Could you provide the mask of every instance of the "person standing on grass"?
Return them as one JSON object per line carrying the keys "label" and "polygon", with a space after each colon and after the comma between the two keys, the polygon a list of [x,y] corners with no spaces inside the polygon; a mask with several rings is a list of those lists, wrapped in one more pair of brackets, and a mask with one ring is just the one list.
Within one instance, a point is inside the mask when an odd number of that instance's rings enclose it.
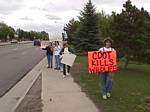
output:
{"label": "person standing on grass", "polygon": [[[111,76],[109,72],[103,72],[101,73],[100,73],[101,87],[102,98],[105,99],[106,99],[111,97],[112,85],[113,84],[112,75]],[[103,52],[107,52],[114,51],[114,47],[113,49],[112,46],[113,40],[109,37],[105,39],[104,40],[104,47],[100,48],[99,51]]]}
{"label": "person standing on grass", "polygon": [[61,47],[59,46],[59,42],[58,41],[56,42],[55,43],[54,53],[55,57],[55,68],[56,70],[60,70],[60,55]]}
{"label": "person standing on grass", "polygon": [[49,45],[50,46],[45,47],[47,48],[43,48],[41,49],[46,50],[46,52],[48,63],[48,68],[52,68],[53,66],[53,47],[51,42]]}
{"label": "person standing on grass", "polygon": [[[62,50],[60,51],[60,55],[73,53],[72,49],[71,49],[67,43],[64,43]],[[63,64],[63,78],[65,78],[65,77],[70,75],[70,71],[71,67],[68,65]],[[66,68],[67,66],[67,70],[66,72]]]}

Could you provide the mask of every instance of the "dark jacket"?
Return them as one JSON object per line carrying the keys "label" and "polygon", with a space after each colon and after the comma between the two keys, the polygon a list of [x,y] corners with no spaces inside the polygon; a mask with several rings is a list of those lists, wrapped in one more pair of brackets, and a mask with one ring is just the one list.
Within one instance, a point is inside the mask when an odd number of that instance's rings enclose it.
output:
{"label": "dark jacket", "polygon": [[47,48],[43,48],[41,49],[46,50],[46,54],[49,55],[47,54],[53,55],[53,48],[50,46],[45,47]]}

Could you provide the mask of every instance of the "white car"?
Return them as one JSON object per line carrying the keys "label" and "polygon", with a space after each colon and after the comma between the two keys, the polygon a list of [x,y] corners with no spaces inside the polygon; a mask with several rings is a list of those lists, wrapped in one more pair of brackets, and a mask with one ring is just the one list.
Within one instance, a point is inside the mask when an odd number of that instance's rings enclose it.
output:
{"label": "white car", "polygon": [[18,40],[12,40],[11,43],[18,43]]}

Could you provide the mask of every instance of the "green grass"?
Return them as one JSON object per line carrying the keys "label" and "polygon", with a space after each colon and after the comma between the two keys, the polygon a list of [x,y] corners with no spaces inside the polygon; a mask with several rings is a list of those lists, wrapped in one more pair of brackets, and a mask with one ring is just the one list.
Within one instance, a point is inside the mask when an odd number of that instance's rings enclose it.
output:
{"label": "green grass", "polygon": [[128,70],[124,70],[122,69],[122,65],[120,62],[120,69],[113,77],[114,81],[112,94],[112,98],[109,99],[105,101],[101,99],[100,92],[99,76],[97,75],[92,75],[88,74],[87,66],[88,68],[87,61],[87,57],[83,56],[78,56],[76,62],[75,66],[72,69],[72,74],[75,80],[82,88],[87,94],[96,104],[103,112],[150,112],[150,104],[148,104],[144,103],[144,98],[146,97],[150,97],[150,65],[137,65],[133,64],[129,65]]}

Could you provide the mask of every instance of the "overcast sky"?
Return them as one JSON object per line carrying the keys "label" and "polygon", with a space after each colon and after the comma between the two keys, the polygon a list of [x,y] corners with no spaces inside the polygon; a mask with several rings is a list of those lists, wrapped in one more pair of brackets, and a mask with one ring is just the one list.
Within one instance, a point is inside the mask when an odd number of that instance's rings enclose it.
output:
{"label": "overcast sky", "polygon": [[[69,20],[73,18],[77,19],[77,17],[79,14],[80,10],[82,10],[85,4],[88,0],[0,0],[0,21],[2,21],[11,26],[15,28],[20,28],[28,31],[31,30],[40,31],[44,30],[48,32],[58,32],[62,31],[63,27],[66,22],[67,24]],[[122,5],[127,0],[92,0],[93,3],[97,9],[97,11],[101,11],[103,9],[106,13],[107,14],[111,14],[112,11],[121,12],[122,6]],[[139,8],[143,7],[150,12],[150,7],[149,9],[150,4],[150,0],[132,0],[132,3],[138,7]]]}

